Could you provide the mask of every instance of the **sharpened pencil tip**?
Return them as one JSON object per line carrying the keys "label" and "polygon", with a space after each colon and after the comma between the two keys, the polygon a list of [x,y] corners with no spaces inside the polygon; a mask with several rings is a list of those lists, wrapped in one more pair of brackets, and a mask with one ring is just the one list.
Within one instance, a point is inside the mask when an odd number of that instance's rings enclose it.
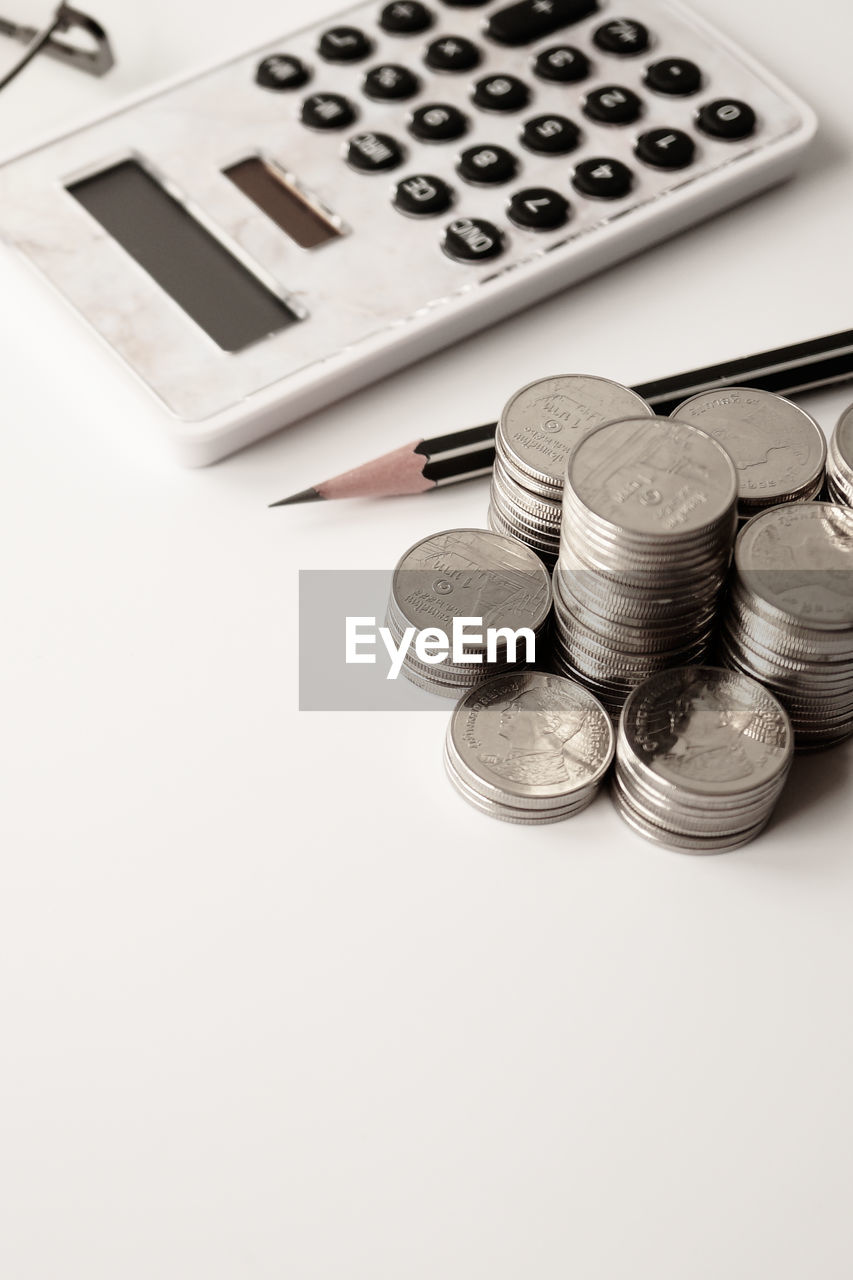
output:
{"label": "sharpened pencil tip", "polygon": [[299,504],[323,500],[323,496],[317,489],[312,487],[304,490],[271,504],[269,504],[270,508],[274,507]]}

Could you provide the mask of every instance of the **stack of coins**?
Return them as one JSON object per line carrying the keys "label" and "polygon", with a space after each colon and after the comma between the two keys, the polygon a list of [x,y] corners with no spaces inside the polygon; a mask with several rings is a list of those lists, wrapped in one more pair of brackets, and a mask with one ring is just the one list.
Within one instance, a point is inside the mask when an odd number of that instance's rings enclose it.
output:
{"label": "stack of coins", "polygon": [[564,496],[560,558],[554,577],[555,617],[554,660],[557,671],[582,681],[615,716],[631,690],[656,671],[703,660],[706,655],[735,532],[737,480],[734,464],[725,449],[702,430],[673,419],[636,418],[599,427],[580,442],[569,458]]}
{"label": "stack of coins", "polygon": [[700,392],[677,407],[672,416],[699,427],[722,443],[732,457],[738,471],[738,515],[741,522],[774,505],[810,501],[818,497],[823,485],[827,451],[824,434],[813,418],[792,402],[767,391],[746,388]]}
{"label": "stack of coins", "polygon": [[453,713],[446,737],[445,766],[453,785],[468,802],[481,811],[508,822],[533,825],[560,821],[587,807],[594,798],[614,756],[615,736],[609,717],[597,700],[578,683],[541,672],[529,671],[498,676],[484,682],[461,699]]}
{"label": "stack of coins", "polygon": [[549,564],[555,563],[559,549],[561,502],[567,458],[573,447],[592,429],[614,419],[652,414],[651,408],[633,391],[609,380],[592,376],[570,375],[541,379],[522,388],[506,404],[496,430],[496,454],[492,478],[488,522],[491,529],[516,538],[532,548]]}
{"label": "stack of coins", "polygon": [[822,747],[853,733],[853,512],[847,507],[824,502],[771,509],[749,522],[738,536],[735,552],[735,571],[720,641],[720,657],[728,665],[752,676],[774,691],[791,716],[798,749]]}
{"label": "stack of coins", "polygon": [[832,501],[853,507],[853,404],[842,415],[835,428],[829,444],[827,468],[827,492]]}
{"label": "stack of coins", "polygon": [[[484,529],[458,529],[438,533],[418,542],[404,554],[394,573],[386,623],[398,647],[410,627],[415,631],[401,670],[409,680],[431,692],[454,698],[489,676],[523,664],[528,659],[524,641],[514,650],[502,636],[489,656],[486,635],[487,628],[531,631],[537,648],[543,638],[551,607],[551,587],[547,569],[535,554],[515,540]],[[437,629],[451,639],[455,619],[477,619],[477,626],[467,627],[481,638],[464,645],[464,655],[471,661],[454,661],[452,652],[437,661],[425,662],[416,655],[415,642],[418,633]]]}
{"label": "stack of coins", "polygon": [[711,853],[739,847],[754,838],[767,823],[786,780],[793,755],[793,735],[788,715],[777,699],[755,681],[739,673],[706,667],[686,667],[658,673],[635,690],[626,702],[619,725],[613,795],[618,812],[632,828],[655,843],[699,853]]}

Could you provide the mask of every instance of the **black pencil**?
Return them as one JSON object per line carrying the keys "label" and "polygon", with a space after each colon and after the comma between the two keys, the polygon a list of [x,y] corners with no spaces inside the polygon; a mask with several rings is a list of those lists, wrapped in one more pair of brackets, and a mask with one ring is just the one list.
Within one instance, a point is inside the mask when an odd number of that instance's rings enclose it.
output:
{"label": "black pencil", "polygon": [[[700,392],[745,385],[789,396],[853,379],[853,329],[645,383],[632,388],[661,415],[669,415],[682,401]],[[417,493],[490,473],[494,462],[495,422],[413,442],[347,472],[270,505],[279,506],[357,496],[392,496]]]}

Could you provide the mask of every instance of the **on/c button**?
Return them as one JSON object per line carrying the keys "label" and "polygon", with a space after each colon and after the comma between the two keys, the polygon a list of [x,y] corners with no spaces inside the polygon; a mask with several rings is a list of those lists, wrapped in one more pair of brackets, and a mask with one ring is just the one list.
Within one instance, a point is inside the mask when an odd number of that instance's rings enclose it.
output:
{"label": "on/c button", "polygon": [[504,238],[502,232],[490,222],[482,219],[457,218],[446,227],[442,248],[452,259],[462,262],[470,263],[492,259],[500,255],[504,248]]}

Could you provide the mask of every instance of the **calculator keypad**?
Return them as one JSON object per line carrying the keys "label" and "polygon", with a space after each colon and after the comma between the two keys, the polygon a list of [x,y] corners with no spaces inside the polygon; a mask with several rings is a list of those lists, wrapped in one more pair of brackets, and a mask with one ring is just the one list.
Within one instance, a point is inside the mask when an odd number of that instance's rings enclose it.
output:
{"label": "calculator keypad", "polygon": [[590,119],[606,125],[625,125],[633,123],[643,114],[643,104],[639,96],[629,89],[618,85],[607,85],[590,93],[585,99],[583,107],[584,114]]}
{"label": "calculator keypad", "polygon": [[320,130],[336,130],[345,128],[354,122],[357,117],[356,107],[345,97],[339,94],[328,93],[324,94],[313,94],[304,100],[301,111],[301,121],[309,128]]}
{"label": "calculator keypad", "polygon": [[581,138],[581,130],[566,117],[555,115],[535,117],[525,123],[521,136],[522,145],[530,151],[544,155],[561,155],[570,153],[579,146]]}
{"label": "calculator keypad", "polygon": [[518,0],[492,14],[486,26],[486,33],[492,40],[508,46],[518,46],[530,44],[588,16],[597,9],[597,0]]}
{"label": "calculator keypad", "polygon": [[434,14],[423,4],[415,0],[397,0],[388,4],[382,9],[379,20],[380,27],[389,34],[402,35],[418,34],[429,29],[435,22]]}
{"label": "calculator keypad", "polygon": [[[471,187],[485,192],[528,176],[503,204],[502,215],[521,235],[559,230],[572,219],[571,192],[585,202],[625,200],[651,175],[690,169],[702,155],[702,145],[747,139],[759,126],[751,105],[733,97],[697,103],[686,117],[667,106],[698,95],[709,80],[700,63],[673,47],[671,56],[652,56],[655,46],[670,54],[650,25],[626,15],[602,21],[598,0],[521,0],[493,7],[488,16],[466,20],[468,35],[441,31],[448,10],[480,9],[482,0],[390,0],[375,16],[376,28],[336,25],[322,33],[317,51],[323,61],[340,65],[361,62],[373,53],[413,51],[407,62],[383,61],[358,73],[359,84],[339,83],[356,97],[317,92],[304,99],[300,117],[309,128],[325,131],[345,130],[359,118],[358,93],[383,114],[364,117],[370,127],[344,141],[343,155],[350,168],[360,173],[380,173],[398,168],[405,160],[404,146],[382,127],[405,129],[414,146],[440,144],[450,149],[449,173],[411,172],[390,191],[392,207],[409,217],[422,220],[447,212],[457,199],[452,182],[460,178],[468,194],[464,213],[442,232],[442,248],[455,262],[476,263],[499,255],[508,244],[499,223],[473,215],[495,210],[491,199],[478,211]],[[299,87],[320,71],[288,52],[269,55],[256,69],[258,84],[276,91]],[[539,106],[515,127],[520,156],[510,148],[506,131],[497,131],[501,143],[488,137],[488,120]],[[628,148],[610,155],[601,129],[629,133]],[[579,151],[577,163],[552,171],[550,185],[542,166]],[[553,110],[559,100],[586,119],[583,129],[563,109]],[[566,43],[554,43],[553,34],[578,24]],[[477,78],[475,69],[497,64],[498,69]],[[417,100],[401,120],[396,116],[410,98]],[[457,151],[453,146],[468,135],[473,143]],[[428,95],[445,84],[452,92]]]}
{"label": "calculator keypad", "polygon": [[518,169],[518,162],[515,156],[507,149],[497,145],[466,148],[461,154],[457,166],[457,172],[467,182],[477,185],[491,185],[505,183],[514,177]]}
{"label": "calculator keypad", "polygon": [[453,189],[441,178],[431,174],[414,174],[398,183],[394,193],[394,205],[401,212],[414,217],[428,217],[443,213],[451,207],[454,196]]}
{"label": "calculator keypad", "polygon": [[597,29],[593,38],[595,45],[604,52],[621,57],[633,57],[645,52],[650,47],[651,41],[650,32],[643,23],[628,19],[618,19],[604,24]]}
{"label": "calculator keypad", "polygon": [[478,67],[482,60],[482,53],[475,43],[464,37],[449,35],[432,41],[427,48],[424,57],[426,65],[436,71],[450,73],[462,73]]}
{"label": "calculator keypad", "polygon": [[675,170],[686,168],[694,161],[697,146],[689,135],[680,130],[656,129],[642,134],[636,144],[635,153],[641,161],[656,168]]}
{"label": "calculator keypad", "polygon": [[444,250],[451,257],[462,262],[478,262],[492,259],[500,255],[504,246],[503,233],[492,223],[484,219],[476,218],[457,218],[446,228],[443,243]]}
{"label": "calculator keypad", "polygon": [[580,162],[575,169],[572,178],[573,185],[577,191],[590,198],[608,200],[620,199],[630,193],[634,182],[632,171],[623,163],[615,159],[607,157],[597,157]]}
{"label": "calculator keypad", "polygon": [[702,75],[698,66],[690,60],[679,58],[668,58],[649,65],[644,78],[645,85],[654,92],[674,96],[689,96],[698,92],[702,84]]}
{"label": "calculator keypad", "polygon": [[522,190],[512,195],[507,208],[507,216],[516,226],[531,230],[549,231],[564,226],[569,219],[570,207],[568,200],[558,192],[548,188],[537,187]]}
{"label": "calculator keypad", "polygon": [[256,71],[256,83],[265,88],[275,91],[288,91],[304,86],[310,78],[310,72],[301,59],[288,54],[273,54],[262,60]]}
{"label": "calculator keypad", "polygon": [[514,76],[498,74],[482,78],[475,85],[471,100],[477,106],[486,111],[511,112],[523,109],[530,100],[530,90],[524,82]]}
{"label": "calculator keypad", "polygon": [[361,172],[368,173],[382,172],[398,167],[403,161],[403,150],[393,137],[387,134],[367,132],[356,135],[350,140],[347,150],[347,159],[350,166]]}
{"label": "calculator keypad", "polygon": [[730,140],[740,140],[750,136],[755,132],[757,121],[754,110],[747,103],[734,99],[721,99],[708,104],[699,111],[697,118],[697,126],[705,133],[715,138]]}
{"label": "calculator keypad", "polygon": [[362,60],[370,55],[373,50],[373,43],[360,29],[348,26],[337,26],[324,32],[320,39],[318,50],[319,56],[326,61],[345,63]]}
{"label": "calculator keypad", "polygon": [[413,112],[408,128],[411,134],[420,140],[427,142],[446,142],[461,138],[469,130],[469,118],[453,104],[437,104],[425,105]]}
{"label": "calculator keypad", "polygon": [[589,58],[580,50],[570,45],[557,45],[544,50],[537,55],[533,67],[534,73],[541,79],[557,83],[577,83],[587,78],[591,73],[592,68]]}
{"label": "calculator keypad", "polygon": [[402,101],[414,96],[419,92],[421,85],[420,79],[414,73],[404,66],[395,64],[384,64],[373,68],[364,77],[362,89],[366,96],[376,101]]}

